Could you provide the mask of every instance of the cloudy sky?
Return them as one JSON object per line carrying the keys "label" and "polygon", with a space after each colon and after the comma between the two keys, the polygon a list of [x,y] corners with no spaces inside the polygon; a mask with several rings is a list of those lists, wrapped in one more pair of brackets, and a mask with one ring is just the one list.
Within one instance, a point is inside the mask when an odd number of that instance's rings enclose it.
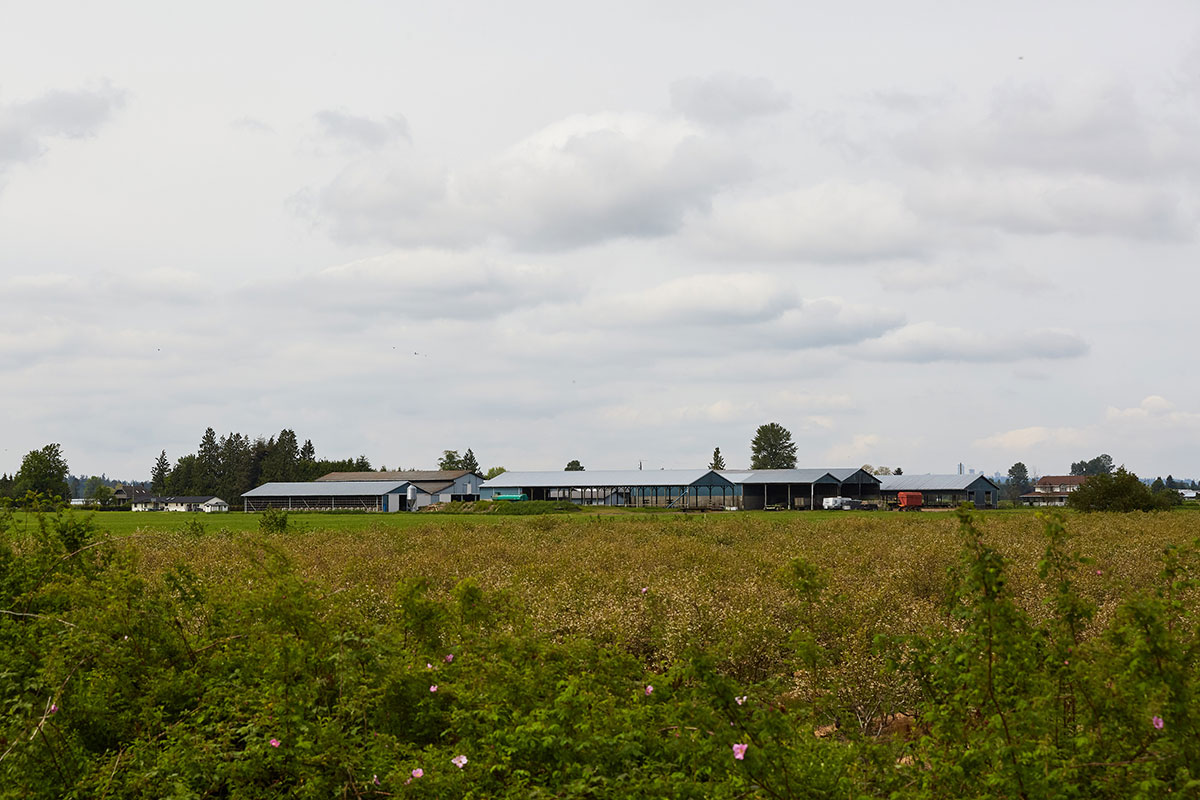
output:
{"label": "cloudy sky", "polygon": [[949,3],[852,0],[837,4],[515,0],[505,3],[29,3],[6,7],[0,33],[0,471],[15,472],[26,451],[59,441],[73,472],[145,479],[160,449],[172,459],[195,450],[205,428],[266,436],[291,427],[327,458],[367,455],[377,467],[431,467],[443,449],[473,449],[483,466],[553,470],[576,458],[589,468],[702,467],[719,445],[730,467],[747,466],[754,428],[773,420],[793,431],[801,466],[900,465],[908,472],[1005,471],[1017,459],[1045,475],[1105,451],[1140,474],[1200,478],[1200,246],[1200,5],[1194,1]]}

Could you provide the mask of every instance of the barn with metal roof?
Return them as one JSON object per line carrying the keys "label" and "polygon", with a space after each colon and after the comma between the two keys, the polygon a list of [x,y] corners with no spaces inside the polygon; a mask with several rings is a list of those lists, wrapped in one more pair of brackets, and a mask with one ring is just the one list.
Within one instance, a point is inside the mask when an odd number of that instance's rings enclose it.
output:
{"label": "barn with metal roof", "polygon": [[905,491],[921,492],[923,498],[923,505],[927,507],[954,507],[965,502],[973,502],[977,508],[996,508],[1000,493],[999,487],[983,474],[910,474],[881,476],[880,492],[886,505],[898,505],[898,492]]}
{"label": "barn with metal roof", "polygon": [[562,500],[584,505],[606,505],[692,509],[710,509],[819,508],[823,498],[842,495],[861,499],[867,502],[879,501],[878,478],[860,469],[758,470],[628,470],[505,472],[481,484],[481,497],[487,499],[495,495],[522,494],[533,500]]}

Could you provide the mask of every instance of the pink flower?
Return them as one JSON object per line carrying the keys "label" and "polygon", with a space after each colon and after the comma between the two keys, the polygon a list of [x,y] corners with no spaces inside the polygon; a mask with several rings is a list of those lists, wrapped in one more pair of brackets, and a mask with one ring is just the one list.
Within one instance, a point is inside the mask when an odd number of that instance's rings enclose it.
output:
{"label": "pink flower", "polygon": [[1164,721],[1160,716],[1154,715],[1152,718],[1152,723],[1155,728],[1161,730],[1164,726]]}
{"label": "pink flower", "polygon": [[651,685],[646,685],[644,692],[645,691],[645,696],[650,696],[654,690],[654,687]]}
{"label": "pink flower", "polygon": [[430,692],[435,694],[438,690],[438,684],[434,684],[430,686]]}
{"label": "pink flower", "polygon": [[732,746],[734,758],[737,760],[743,760],[746,751],[748,747],[748,744],[735,743]]}
{"label": "pink flower", "polygon": [[641,592],[643,595],[647,593],[648,591],[648,587],[642,587]]}
{"label": "pink flower", "polygon": [[739,697],[735,697],[735,700],[738,705],[743,705],[746,701],[748,696],[741,696]]}
{"label": "pink flower", "polygon": [[57,712],[58,708],[56,704],[51,704],[49,711],[50,714],[53,714]]}
{"label": "pink flower", "polygon": [[373,784],[378,786],[379,784],[380,786],[380,781],[376,773],[373,776]]}
{"label": "pink flower", "polygon": [[1097,569],[1095,572],[1096,575],[1099,576],[1103,574],[1102,570]]}
{"label": "pink flower", "polygon": [[423,771],[420,767],[412,770],[412,778],[419,778],[423,777]]}
{"label": "pink flower", "polygon": [[432,664],[427,662],[426,666],[428,670],[429,669],[432,669]]}
{"label": "pink flower", "polygon": [[458,755],[452,759],[452,763],[460,769],[464,768],[468,762],[468,758],[464,755]]}
{"label": "pink flower", "polygon": [[454,656],[451,652],[451,654],[447,654],[444,658],[445,663],[450,663],[454,660]]}
{"label": "pink flower", "polygon": [[278,748],[282,742],[276,738],[271,738],[269,741],[270,746]]}

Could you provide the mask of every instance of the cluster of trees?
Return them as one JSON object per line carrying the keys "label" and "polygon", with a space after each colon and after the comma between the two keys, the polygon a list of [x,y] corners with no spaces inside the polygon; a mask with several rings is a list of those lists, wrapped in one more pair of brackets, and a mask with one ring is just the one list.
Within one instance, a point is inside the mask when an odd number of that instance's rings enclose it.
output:
{"label": "cluster of trees", "polygon": [[1149,487],[1133,473],[1128,471],[1122,466],[1111,472],[1103,472],[1092,476],[1068,496],[1068,505],[1082,511],[1112,511],[1119,512],[1165,510],[1183,502],[1178,492],[1161,486],[1156,490]]}
{"label": "cluster of trees", "polygon": [[237,432],[218,437],[210,426],[202,437],[197,452],[181,456],[172,467],[164,449],[155,463],[151,473],[151,491],[159,495],[194,496],[214,495],[231,502],[256,486],[269,482],[311,481],[331,471],[371,471],[372,467],[366,456],[340,460],[318,459],[311,439],[299,444],[295,432],[284,428],[277,437],[253,439]]}
{"label": "cluster of trees", "polygon": [[438,463],[439,470],[467,470],[473,472],[480,472],[480,466],[472,450],[469,447],[461,457],[457,450],[445,450],[442,457]]}
{"label": "cluster of trees", "polygon": [[5,475],[0,476],[0,498],[22,498],[29,492],[39,493],[49,498],[59,498],[66,502],[72,495],[69,479],[69,469],[59,443],[51,443],[38,450],[31,451],[23,457],[21,467],[14,476]]}

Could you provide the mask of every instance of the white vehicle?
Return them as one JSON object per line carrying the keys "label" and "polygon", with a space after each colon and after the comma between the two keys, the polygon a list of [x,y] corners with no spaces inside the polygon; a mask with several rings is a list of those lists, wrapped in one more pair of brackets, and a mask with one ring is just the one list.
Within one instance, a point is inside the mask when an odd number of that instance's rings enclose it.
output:
{"label": "white vehicle", "polygon": [[826,510],[852,510],[858,508],[861,504],[860,500],[852,498],[839,496],[835,497],[824,498],[822,507]]}

